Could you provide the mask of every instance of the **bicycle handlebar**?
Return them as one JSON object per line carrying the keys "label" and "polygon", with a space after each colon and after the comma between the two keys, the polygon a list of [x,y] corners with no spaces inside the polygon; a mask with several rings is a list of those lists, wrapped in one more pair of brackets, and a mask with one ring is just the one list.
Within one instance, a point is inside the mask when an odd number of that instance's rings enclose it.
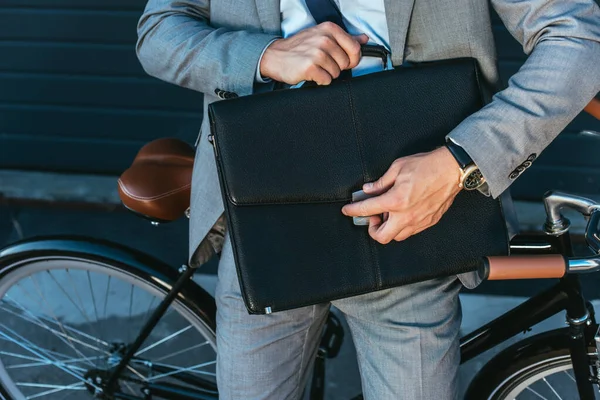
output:
{"label": "bicycle handlebar", "polygon": [[577,211],[588,220],[585,233],[585,238],[589,248],[596,253],[592,256],[567,258],[559,254],[554,254],[496,257],[486,257],[481,260],[478,272],[484,279],[493,280],[531,279],[560,278],[570,273],[588,273],[600,270],[600,205],[592,200],[582,197],[559,192],[547,192],[543,198],[547,216],[544,227],[547,234],[559,236],[568,231],[570,222],[560,213],[562,209],[567,208]]}

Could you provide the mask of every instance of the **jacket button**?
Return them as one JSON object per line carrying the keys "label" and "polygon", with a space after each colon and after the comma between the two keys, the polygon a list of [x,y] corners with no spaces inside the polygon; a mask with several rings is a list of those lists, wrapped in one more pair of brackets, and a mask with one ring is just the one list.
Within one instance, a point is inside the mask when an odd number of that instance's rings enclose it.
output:
{"label": "jacket button", "polygon": [[236,93],[227,91],[226,91],[218,88],[214,90],[215,94],[221,99],[226,99],[235,98],[239,96]]}

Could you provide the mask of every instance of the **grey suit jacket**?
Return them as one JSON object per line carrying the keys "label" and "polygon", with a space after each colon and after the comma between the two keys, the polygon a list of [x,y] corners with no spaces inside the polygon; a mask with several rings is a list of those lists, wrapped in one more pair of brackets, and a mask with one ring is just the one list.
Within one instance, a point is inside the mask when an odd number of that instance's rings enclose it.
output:
{"label": "grey suit jacket", "polygon": [[[385,0],[393,65],[399,65],[405,60],[415,62],[472,56],[478,60],[485,84],[495,95],[488,105],[462,122],[447,135],[464,148],[480,168],[494,197],[501,195],[522,172],[521,163],[538,156],[600,90],[600,9],[593,0]],[[204,93],[204,117],[199,137],[192,185],[189,256],[192,263],[194,252],[223,210],[217,174],[211,146],[206,139],[208,128],[207,105],[219,100],[218,91],[230,91],[242,96],[271,89],[271,84],[255,84],[255,74],[261,52],[271,40],[280,36],[279,0],[149,0],[138,26],[137,55],[144,69],[149,74],[165,81]],[[528,59],[505,88],[500,87],[490,16],[490,3],[495,9],[510,32],[522,45]],[[467,287],[473,287],[478,283],[466,277],[460,277]]]}

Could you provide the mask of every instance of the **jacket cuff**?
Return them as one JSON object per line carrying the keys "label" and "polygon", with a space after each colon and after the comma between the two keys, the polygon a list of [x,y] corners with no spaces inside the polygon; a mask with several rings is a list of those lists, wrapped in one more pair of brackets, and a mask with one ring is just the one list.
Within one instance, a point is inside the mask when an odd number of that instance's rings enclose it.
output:
{"label": "jacket cuff", "polygon": [[502,194],[510,185],[512,181],[504,176],[505,169],[503,165],[499,165],[498,160],[492,156],[493,152],[492,149],[502,148],[499,143],[482,143],[485,139],[475,127],[465,121],[448,134],[446,139],[451,140],[462,148],[469,156],[478,167],[486,181],[485,193],[482,194],[496,198]]}
{"label": "jacket cuff", "polygon": [[229,87],[221,89],[235,93],[239,96],[251,95],[254,91],[254,84],[256,81],[256,71],[259,70],[260,60],[269,44],[279,38],[275,35],[260,33],[253,33],[242,40],[236,42],[235,47],[229,54],[235,54],[235,60],[231,61],[232,65],[236,65],[229,71],[223,71],[223,76],[228,76]]}

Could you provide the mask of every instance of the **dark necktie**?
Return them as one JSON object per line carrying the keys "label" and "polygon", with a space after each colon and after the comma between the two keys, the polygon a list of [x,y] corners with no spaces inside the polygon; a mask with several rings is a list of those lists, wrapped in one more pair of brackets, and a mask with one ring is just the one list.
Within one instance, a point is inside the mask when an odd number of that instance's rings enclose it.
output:
{"label": "dark necktie", "polygon": [[[319,24],[328,21],[336,24],[341,27],[344,31],[348,32],[347,28],[343,20],[342,14],[337,6],[334,2],[334,0],[306,0],[306,5],[317,24]],[[338,79],[348,79],[352,77],[351,70],[342,70]]]}
{"label": "dark necktie", "polygon": [[333,0],[306,0],[306,4],[309,10],[318,25],[319,24],[327,21],[332,22],[338,25],[347,32],[347,29],[343,21],[342,15],[339,9]]}

